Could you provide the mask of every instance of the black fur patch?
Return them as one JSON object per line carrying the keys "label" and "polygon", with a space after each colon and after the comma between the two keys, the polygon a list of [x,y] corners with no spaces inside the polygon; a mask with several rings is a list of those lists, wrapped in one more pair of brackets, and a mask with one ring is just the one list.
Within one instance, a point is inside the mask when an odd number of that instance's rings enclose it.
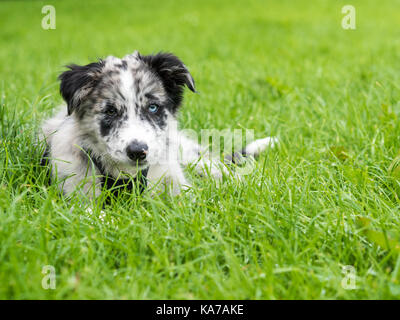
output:
{"label": "black fur patch", "polygon": [[[108,136],[111,132],[112,131],[117,129],[121,126],[124,121],[127,121],[127,108],[123,105],[117,112],[117,114],[113,116],[110,116],[105,113],[101,113],[100,128],[100,133],[104,138],[104,136]],[[105,111],[112,106],[108,105]]]}
{"label": "black fur patch", "polygon": [[123,70],[127,70],[127,62],[124,60],[122,60],[121,64],[115,65],[118,67],[122,69]]}
{"label": "black fur patch", "polygon": [[103,116],[100,122],[100,133],[103,137],[109,135],[111,130],[113,127],[114,120],[109,118],[110,117],[104,116]]}
{"label": "black fur patch", "polygon": [[183,88],[185,84],[191,91],[196,92],[193,78],[181,60],[171,53],[162,53],[162,52],[155,55],[139,56],[142,61],[154,72],[158,75],[162,82],[164,87],[172,102],[171,111],[175,112],[182,102],[183,96]]}
{"label": "black fur patch", "polygon": [[100,60],[99,62],[91,63],[84,66],[80,66],[73,64],[67,66],[70,70],[64,72],[58,77],[61,82],[60,87],[60,92],[64,99],[67,103],[68,107],[68,115],[72,114],[81,104],[84,99],[93,89],[98,81],[98,77],[104,65],[104,62]]}

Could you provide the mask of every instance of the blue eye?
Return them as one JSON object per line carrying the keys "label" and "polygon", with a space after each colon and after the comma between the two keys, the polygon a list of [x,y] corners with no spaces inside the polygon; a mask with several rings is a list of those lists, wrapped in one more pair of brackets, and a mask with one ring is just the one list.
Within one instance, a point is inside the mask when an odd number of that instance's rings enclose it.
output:
{"label": "blue eye", "polygon": [[152,104],[148,106],[148,111],[151,113],[155,113],[159,110],[159,106],[155,104]]}

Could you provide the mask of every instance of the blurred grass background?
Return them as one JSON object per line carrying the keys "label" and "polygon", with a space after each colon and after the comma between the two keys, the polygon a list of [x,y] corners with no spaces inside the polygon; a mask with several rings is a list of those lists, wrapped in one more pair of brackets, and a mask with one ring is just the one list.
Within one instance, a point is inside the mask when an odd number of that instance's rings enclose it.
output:
{"label": "blurred grass background", "polygon": [[[400,0],[312,1],[98,1],[54,1],[0,1],[0,170],[0,298],[145,298],[326,299],[395,298],[400,297],[399,164]],[[279,148],[262,156],[256,171],[242,184],[228,180],[218,189],[212,179],[198,179],[194,196],[184,196],[166,201],[143,196],[119,201],[106,210],[106,222],[79,209],[69,210],[72,205],[44,182],[45,171],[37,165],[41,151],[34,144],[39,123],[61,103],[56,77],[67,63],[85,64],[108,55],[122,56],[135,50],[145,54],[171,50],[184,61],[196,81],[200,95],[187,94],[181,116],[182,128],[251,128],[259,136],[278,135],[282,142]],[[57,276],[57,290],[44,290],[41,285],[43,265],[55,265]],[[357,30],[343,30],[341,9],[346,3],[356,7]],[[357,290],[346,290],[341,286],[343,265],[353,265],[357,273]],[[41,8],[49,3],[56,8],[56,30],[43,30]]]}

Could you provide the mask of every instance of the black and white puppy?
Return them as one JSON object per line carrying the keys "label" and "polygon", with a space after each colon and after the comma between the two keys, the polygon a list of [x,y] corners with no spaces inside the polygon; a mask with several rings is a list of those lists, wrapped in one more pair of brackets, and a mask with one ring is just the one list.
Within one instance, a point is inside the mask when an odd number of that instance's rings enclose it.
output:
{"label": "black and white puppy", "polygon": [[[190,186],[184,175],[182,166],[192,163],[201,174],[205,168],[215,177],[220,178],[224,167],[219,165],[217,160],[211,162],[210,157],[202,157],[202,149],[198,143],[188,138],[178,130],[176,115],[181,104],[184,85],[196,93],[194,80],[185,65],[174,54],[166,53],[143,56],[136,51],[121,59],[111,56],[99,61],[84,66],[72,65],[68,66],[69,70],[60,75],[60,92],[67,104],[59,113],[45,122],[42,129],[47,146],[45,157],[51,165],[52,181],[56,180],[64,193],[69,194],[78,188],[89,196],[98,196],[104,186],[113,187],[120,185],[134,187],[136,182],[145,182],[153,187],[162,183],[170,186],[173,194],[178,194],[182,189]],[[242,153],[246,155],[255,155],[275,142],[274,138],[258,139],[245,148]],[[140,171],[142,179],[134,181]]]}

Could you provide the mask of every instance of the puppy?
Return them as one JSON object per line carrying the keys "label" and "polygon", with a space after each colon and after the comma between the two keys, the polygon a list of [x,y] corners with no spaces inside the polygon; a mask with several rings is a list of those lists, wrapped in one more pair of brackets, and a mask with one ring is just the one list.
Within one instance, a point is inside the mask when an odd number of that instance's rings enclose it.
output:
{"label": "puppy", "polygon": [[[183,90],[185,86],[192,92],[196,92],[194,81],[186,66],[173,54],[165,53],[143,56],[136,51],[120,59],[112,56],[84,66],[69,65],[67,70],[60,75],[60,92],[67,105],[58,114],[44,122],[42,128],[43,136],[47,146],[43,159],[50,165],[52,181],[56,181],[64,194],[68,195],[77,189],[91,197],[97,197],[103,188],[110,188],[115,191],[121,186],[130,189],[140,186],[141,190],[145,187],[168,186],[173,194],[178,194],[183,189],[190,187],[190,183],[186,180],[182,167],[191,163],[199,173],[209,172],[218,179],[222,177],[222,172],[227,170],[216,157],[212,157],[195,141],[190,139],[177,128],[177,113],[182,101]],[[266,138],[255,141],[242,150],[241,155],[254,156],[277,141],[273,138]],[[237,153],[229,161],[234,162],[239,159]]]}

